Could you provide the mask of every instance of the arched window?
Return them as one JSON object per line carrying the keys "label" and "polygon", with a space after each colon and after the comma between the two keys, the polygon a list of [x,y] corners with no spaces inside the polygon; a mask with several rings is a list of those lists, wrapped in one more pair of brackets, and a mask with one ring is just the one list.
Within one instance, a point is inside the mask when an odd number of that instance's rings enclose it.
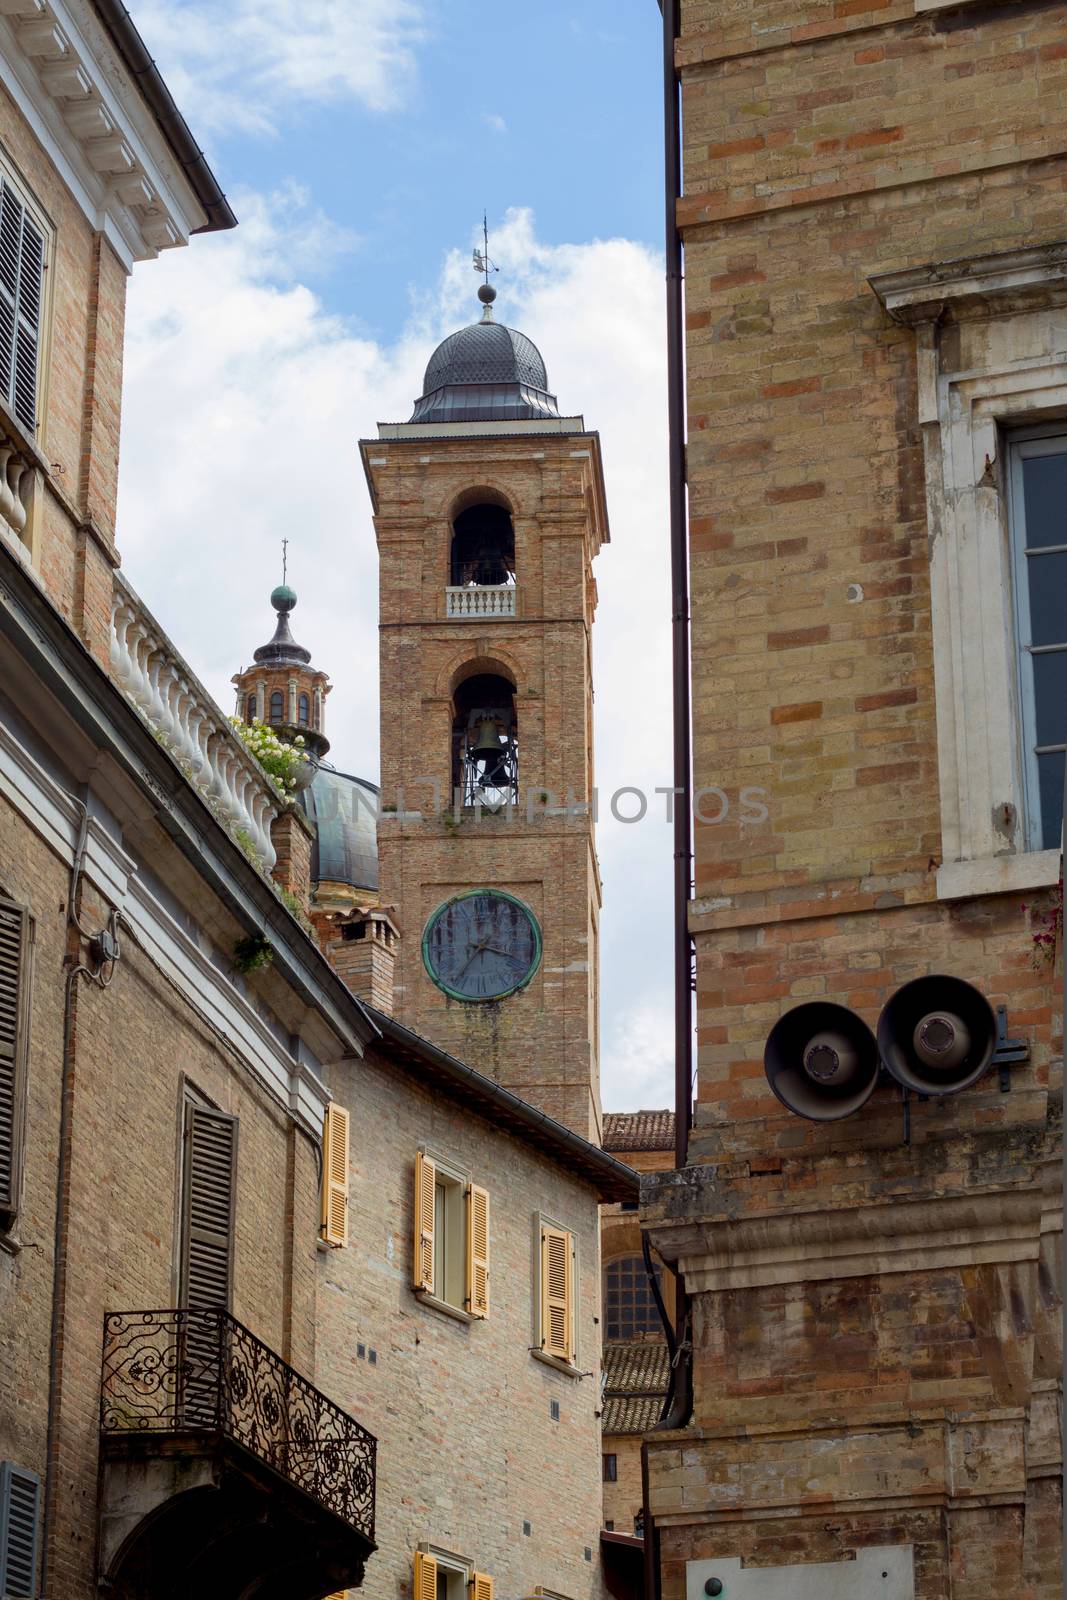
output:
{"label": "arched window", "polygon": [[492,504],[479,504],[467,508],[454,519],[451,547],[451,585],[456,586],[498,586],[515,583],[515,541],[511,517],[505,508]]}
{"label": "arched window", "polygon": [[309,726],[310,714],[310,706],[309,697],[305,692],[299,695],[298,706],[298,722],[300,726],[305,727]]}
{"label": "arched window", "polygon": [[257,697],[255,693],[247,695],[246,704],[246,713],[245,718],[246,722],[251,723],[256,719],[257,711]]}
{"label": "arched window", "polygon": [[605,1339],[609,1341],[625,1341],[653,1333],[662,1334],[662,1325],[641,1256],[628,1256],[609,1263],[605,1269],[604,1311],[605,1315]]}
{"label": "arched window", "polygon": [[453,787],[462,791],[462,805],[469,806],[479,804],[491,809],[518,803],[518,738],[514,683],[497,674],[478,674],[463,681],[454,695],[453,738]]}
{"label": "arched window", "polygon": [[270,708],[269,719],[272,724],[281,724],[284,720],[284,697],[282,691],[276,690],[270,694]]}

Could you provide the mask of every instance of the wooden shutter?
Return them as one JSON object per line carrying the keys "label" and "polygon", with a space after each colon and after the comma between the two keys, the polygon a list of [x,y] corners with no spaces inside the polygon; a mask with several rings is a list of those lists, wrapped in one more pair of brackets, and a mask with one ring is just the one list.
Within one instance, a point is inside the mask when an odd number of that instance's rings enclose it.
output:
{"label": "wooden shutter", "polygon": [[418,1550],[414,1556],[413,1600],[436,1600],[437,1574],[437,1563],[435,1558]]}
{"label": "wooden shutter", "polygon": [[493,1580],[491,1576],[478,1573],[473,1573],[468,1586],[470,1600],[493,1600]]}
{"label": "wooden shutter", "polygon": [[30,434],[37,429],[37,390],[38,356],[44,265],[44,239],[7,180],[0,180],[0,381],[6,401]]}
{"label": "wooden shutter", "polygon": [[7,901],[0,901],[0,1213],[10,1221],[17,1208],[21,1165],[25,1088],[24,1084],[29,1000],[29,960],[31,925],[26,909]]}
{"label": "wooden shutter", "polygon": [[413,1280],[416,1288],[434,1292],[434,1238],[436,1171],[434,1161],[418,1151],[415,1168],[415,1209]]}
{"label": "wooden shutter", "polygon": [[326,1243],[340,1247],[348,1244],[348,1178],[350,1117],[347,1109],[335,1102],[331,1102],[326,1109],[323,1140],[322,1236]]}
{"label": "wooden shutter", "polygon": [[467,1192],[466,1289],[467,1309],[474,1317],[485,1318],[489,1311],[489,1218],[490,1204],[488,1191],[472,1183]]}
{"label": "wooden shutter", "polygon": [[186,1106],[181,1295],[182,1304],[192,1309],[229,1308],[231,1298],[236,1165],[237,1118],[192,1102]]}
{"label": "wooden shutter", "polygon": [[573,1235],[567,1231],[542,1223],[541,1230],[541,1341],[544,1352],[570,1363],[574,1356],[573,1321]]}
{"label": "wooden shutter", "polygon": [[40,1481],[37,1475],[10,1462],[2,1462],[0,1466],[0,1594],[7,1600],[29,1600],[35,1593],[39,1517]]}

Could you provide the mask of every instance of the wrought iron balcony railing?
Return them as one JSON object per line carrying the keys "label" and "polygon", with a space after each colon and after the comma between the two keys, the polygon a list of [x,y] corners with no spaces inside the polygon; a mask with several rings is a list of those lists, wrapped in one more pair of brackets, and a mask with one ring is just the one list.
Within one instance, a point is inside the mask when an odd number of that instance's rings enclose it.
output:
{"label": "wrought iron balcony railing", "polygon": [[100,1427],[105,1436],[205,1435],[231,1439],[374,1542],[376,1439],[296,1372],[232,1316],[220,1310],[163,1310],[108,1313],[105,1318]]}

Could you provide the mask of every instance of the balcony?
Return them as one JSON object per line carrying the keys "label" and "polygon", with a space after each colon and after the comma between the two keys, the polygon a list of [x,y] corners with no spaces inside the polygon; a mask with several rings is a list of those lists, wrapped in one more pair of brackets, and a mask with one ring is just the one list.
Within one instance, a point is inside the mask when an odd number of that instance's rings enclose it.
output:
{"label": "balcony", "polygon": [[515,584],[499,585],[470,585],[463,586],[448,586],[445,591],[447,617],[451,620],[476,620],[514,618],[516,614],[516,598],[517,590]]}
{"label": "balcony", "polygon": [[272,869],[277,856],[271,841],[271,824],[282,808],[281,798],[259,766],[234,733],[230,723],[121,574],[115,574],[110,655],[113,677],[182,767],[193,786],[238,837],[246,839],[265,870]]}
{"label": "balcony", "polygon": [[110,1312],[105,1319],[101,1398],[101,1582],[124,1600],[194,1593],[308,1600],[361,1583],[365,1561],[374,1546],[376,1439],[232,1317],[219,1309]]}

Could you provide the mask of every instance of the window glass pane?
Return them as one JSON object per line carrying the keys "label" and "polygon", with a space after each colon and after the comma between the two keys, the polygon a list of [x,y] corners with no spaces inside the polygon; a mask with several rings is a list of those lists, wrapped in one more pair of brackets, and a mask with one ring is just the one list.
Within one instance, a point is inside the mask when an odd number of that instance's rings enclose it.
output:
{"label": "window glass pane", "polygon": [[283,697],[281,691],[273,691],[270,697],[270,718],[271,722],[281,722],[283,717]]}
{"label": "window glass pane", "polygon": [[1063,817],[1065,757],[1063,750],[1038,756],[1039,789],[1042,827],[1041,849],[1056,849],[1060,846]]}
{"label": "window glass pane", "polygon": [[1064,453],[1024,457],[1022,464],[1026,525],[1026,547],[1067,544],[1067,440]]}
{"label": "window glass pane", "polygon": [[627,1340],[646,1333],[659,1333],[662,1327],[641,1257],[631,1257],[610,1263],[605,1270],[605,1337],[610,1341]]}
{"label": "window glass pane", "polygon": [[1067,642],[1067,551],[1059,553],[1027,557],[1030,610],[1030,643],[1040,645]]}
{"label": "window glass pane", "polygon": [[1063,743],[1067,735],[1067,649],[1060,651],[1032,655],[1036,706],[1036,745],[1041,746]]}

